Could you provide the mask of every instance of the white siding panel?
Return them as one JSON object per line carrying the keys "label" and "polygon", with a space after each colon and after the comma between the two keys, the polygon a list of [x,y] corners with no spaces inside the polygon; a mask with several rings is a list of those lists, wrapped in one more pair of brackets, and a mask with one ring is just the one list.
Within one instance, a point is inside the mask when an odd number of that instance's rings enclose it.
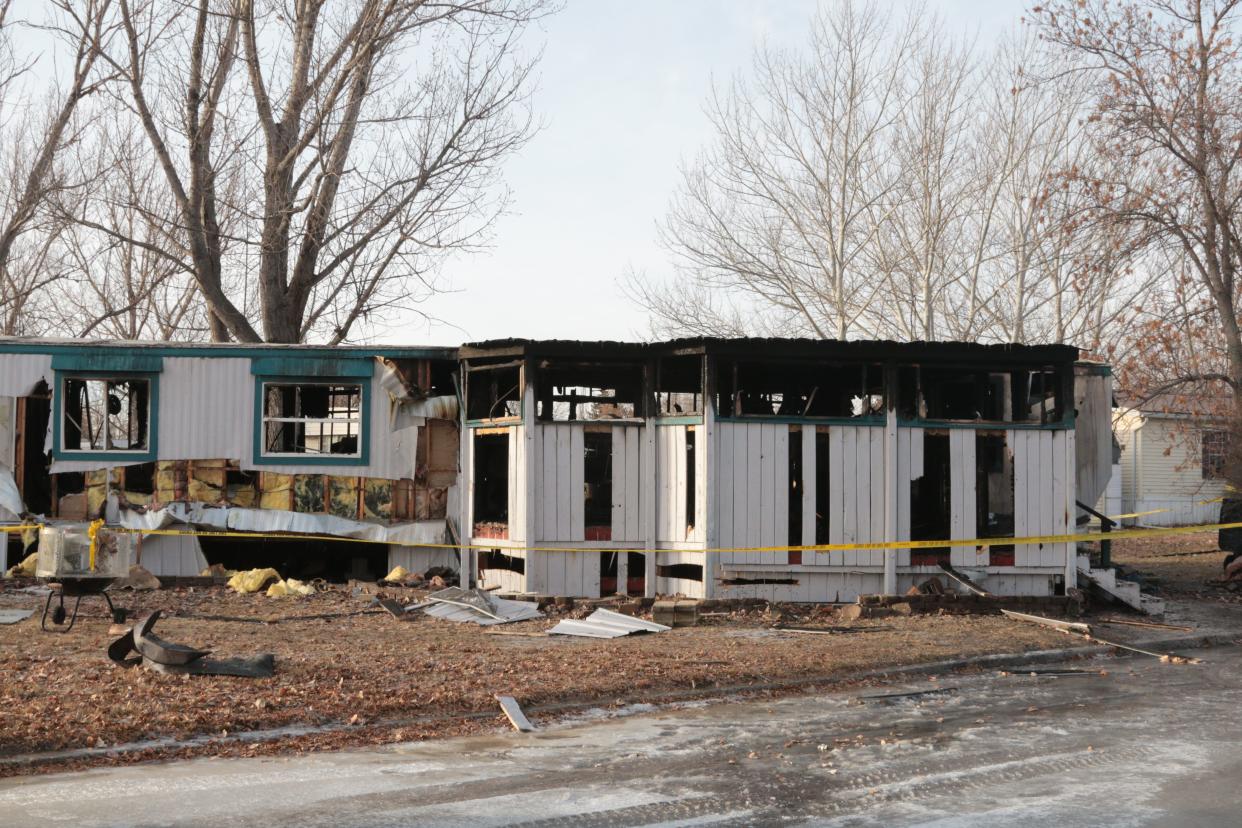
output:
{"label": "white siding panel", "polygon": [[[828,532],[830,545],[843,543],[844,531],[844,490],[846,484],[843,475],[843,436],[848,427],[832,426],[829,432],[829,467]],[[858,552],[851,550],[834,550],[823,553],[829,557],[826,563],[832,565],[853,566],[858,564]]]}
{"label": "white siding panel", "polygon": [[[806,425],[802,430],[801,442],[802,446],[802,545],[816,545],[816,462],[816,427]],[[802,558],[805,564],[810,565],[818,563],[818,552],[804,552]]]}
{"label": "white siding panel", "polygon": [[585,428],[581,425],[571,426],[569,463],[570,485],[569,505],[571,522],[568,540],[582,542],[585,536]]}
{"label": "white siding panel", "polygon": [[[976,496],[977,467],[976,452],[976,432],[972,430],[957,429],[950,432],[951,522],[951,531],[954,538],[974,538],[977,533]],[[986,547],[981,557],[974,545],[960,545],[952,547],[950,558],[953,566],[970,566],[987,562]]]}

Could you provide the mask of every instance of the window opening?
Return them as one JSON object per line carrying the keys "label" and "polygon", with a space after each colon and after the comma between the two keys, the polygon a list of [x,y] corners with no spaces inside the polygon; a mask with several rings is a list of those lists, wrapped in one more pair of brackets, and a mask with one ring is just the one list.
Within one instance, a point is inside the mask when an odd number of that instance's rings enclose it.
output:
{"label": "window opening", "polygon": [[92,378],[66,377],[63,381],[63,413],[61,450],[68,452],[80,451],[99,452],[135,452],[148,450],[148,429],[150,413],[150,380],[135,378]]}
{"label": "window opening", "polygon": [[1201,435],[1201,471],[1203,479],[1225,479],[1230,442],[1228,432],[1219,430],[1204,430]]}
{"label": "window opening", "polygon": [[471,366],[467,369],[466,392],[467,420],[485,420],[515,418],[521,418],[521,368],[516,362],[493,366]]}
{"label": "window opening", "polygon": [[286,383],[264,382],[263,387],[263,456],[291,456],[322,455],[360,457],[362,434],[362,388],[361,384],[315,383]]}
{"label": "window opening", "polygon": [[577,421],[631,419],[643,416],[643,407],[640,403],[643,386],[643,369],[641,365],[628,364],[567,363],[546,361],[541,363],[538,380],[537,418],[544,421]]}
{"label": "window opening", "polygon": [[698,415],[703,412],[703,358],[699,355],[663,357],[658,360],[656,366],[656,402],[658,415],[669,416]]}
{"label": "window opening", "polygon": [[814,362],[767,362],[721,361],[717,368],[717,409],[722,417],[825,417],[852,418],[882,414],[884,409],[883,369],[879,364],[838,364]]}

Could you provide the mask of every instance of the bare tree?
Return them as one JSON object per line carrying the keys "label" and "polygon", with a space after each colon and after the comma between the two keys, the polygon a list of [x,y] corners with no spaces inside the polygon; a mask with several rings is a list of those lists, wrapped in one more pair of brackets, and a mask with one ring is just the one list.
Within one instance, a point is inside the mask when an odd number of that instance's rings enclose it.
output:
{"label": "bare tree", "polygon": [[462,0],[448,4],[415,0],[300,0],[292,6],[272,0],[196,0],[187,7],[146,0],[116,0],[123,37],[101,56],[124,81],[112,90],[145,134],[174,206],[171,216],[210,314],[213,339],[295,342],[319,336],[332,344],[347,339],[360,320],[379,321],[395,308],[409,308],[436,288],[437,263],[449,252],[482,243],[507,194],[496,188],[500,162],[530,137],[532,125],[527,100],[532,62],[520,57],[517,40],[526,23],[543,12],[542,0]]}
{"label": "bare tree", "polygon": [[[82,102],[94,92],[101,80],[95,70],[98,44],[107,42],[111,34],[109,11],[111,0],[87,0],[78,4],[63,0],[49,3],[52,18],[46,21],[18,21],[10,18],[11,0],[0,0],[0,167],[0,323],[0,330],[7,334],[39,333],[34,308],[42,290],[64,276],[54,257],[55,238],[61,229],[45,209],[50,199],[83,183],[66,175],[59,161],[67,149],[82,140],[90,118],[83,117]],[[23,82],[37,65],[39,60],[18,53],[15,29],[21,26],[38,26],[60,36],[68,65],[63,75],[51,66],[54,81],[45,89],[32,88]]]}
{"label": "bare tree", "polygon": [[[818,14],[812,25],[813,52],[806,60],[764,49],[754,58],[754,83],[739,81],[711,98],[708,108],[717,142],[684,171],[684,180],[661,234],[688,276],[705,290],[758,298],[768,325],[822,337],[844,337],[850,330],[867,329],[877,290],[863,261],[875,243],[878,225],[875,216],[896,184],[886,142],[903,99],[903,78],[914,51],[916,28],[912,19],[897,25],[877,7],[844,2]],[[654,297],[656,288],[640,279],[629,286],[634,295]],[[666,312],[679,303],[665,303]]]}
{"label": "bare tree", "polygon": [[1145,240],[1152,255],[1161,254],[1172,264],[1165,290],[1153,294],[1142,309],[1149,322],[1132,341],[1158,394],[1180,384],[1220,383],[1229,389],[1235,408],[1242,413],[1242,331],[1237,304],[1242,198],[1242,58],[1238,28],[1240,3],[1235,0],[1133,0],[1107,3],[1100,0],[1056,2],[1035,10],[1043,37],[1062,48],[1095,83],[1096,108],[1088,129],[1096,153],[1112,162],[1102,174],[1072,170],[1067,178],[1102,219],[1133,230]]}

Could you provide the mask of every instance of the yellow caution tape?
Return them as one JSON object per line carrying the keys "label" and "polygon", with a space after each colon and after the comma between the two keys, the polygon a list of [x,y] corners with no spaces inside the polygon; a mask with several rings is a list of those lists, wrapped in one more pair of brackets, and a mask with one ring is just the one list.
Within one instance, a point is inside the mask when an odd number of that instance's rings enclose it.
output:
{"label": "yellow caution tape", "polygon": [[[1242,528],[1242,522],[1170,527],[1114,530],[1110,532],[1086,532],[1046,535],[934,540],[909,540],[799,545],[709,548],[685,550],[710,554],[747,553],[774,553],[794,551],[820,552],[860,550],[921,549],[961,546],[987,547],[1009,545],[1035,545],[1162,537]],[[502,549],[506,551],[562,553],[573,552],[633,552],[674,551],[643,547],[583,546],[531,546],[511,544],[505,539],[497,539],[497,543],[473,544],[435,543],[348,537],[332,535],[206,530],[137,529],[126,527],[103,527],[103,521],[96,521],[100,528],[132,534],[165,536],[346,542],[389,545],[407,548],[486,550]],[[7,532],[28,530],[32,524],[0,526],[0,530]]]}

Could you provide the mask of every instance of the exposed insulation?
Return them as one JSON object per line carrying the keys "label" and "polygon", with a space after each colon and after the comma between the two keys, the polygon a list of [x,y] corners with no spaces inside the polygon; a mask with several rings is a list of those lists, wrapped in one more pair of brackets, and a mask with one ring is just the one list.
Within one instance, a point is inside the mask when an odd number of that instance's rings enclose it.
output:
{"label": "exposed insulation", "polygon": [[368,478],[364,480],[363,489],[363,518],[388,520],[392,519],[393,509],[394,482],[385,480]]}
{"label": "exposed insulation", "polygon": [[321,475],[296,475],[292,477],[293,499],[293,511],[308,513],[322,513],[325,509],[325,478]]}
{"label": "exposed insulation", "polygon": [[272,472],[261,472],[260,477],[260,487],[259,508],[267,509],[290,510],[292,505],[293,476]]}
{"label": "exposed insulation", "polygon": [[357,518],[359,513],[360,478],[350,477],[329,477],[328,480],[330,513],[340,517]]}
{"label": "exposed insulation", "polygon": [[187,496],[190,501],[208,503],[219,503],[224,499],[227,464],[222,460],[195,460],[190,462]]}
{"label": "exposed insulation", "polygon": [[[84,473],[86,499],[87,505],[87,516],[92,518],[102,515],[109,487],[119,487],[119,477],[117,469],[99,469],[90,471]],[[109,472],[111,472],[111,476],[109,480]]]}

